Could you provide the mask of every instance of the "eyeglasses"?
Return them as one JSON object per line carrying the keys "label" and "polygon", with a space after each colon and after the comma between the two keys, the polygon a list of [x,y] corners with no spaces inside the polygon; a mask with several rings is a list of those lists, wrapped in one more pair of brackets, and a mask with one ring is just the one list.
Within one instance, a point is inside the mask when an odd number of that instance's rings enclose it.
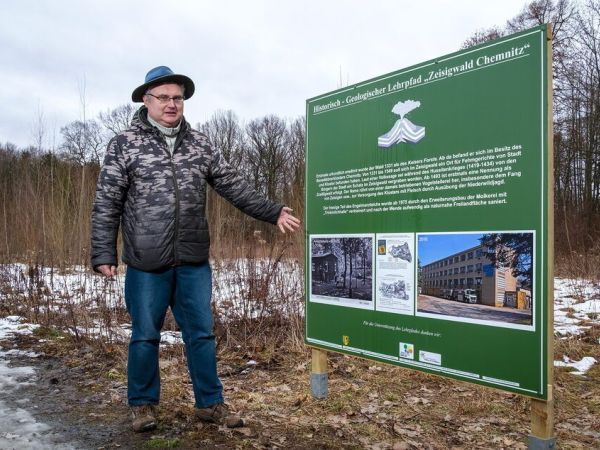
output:
{"label": "eyeglasses", "polygon": [[148,95],[155,98],[162,104],[168,104],[172,99],[175,104],[181,105],[184,101],[184,97],[180,95],[171,97],[166,95],[161,95],[157,96],[147,92],[145,95]]}

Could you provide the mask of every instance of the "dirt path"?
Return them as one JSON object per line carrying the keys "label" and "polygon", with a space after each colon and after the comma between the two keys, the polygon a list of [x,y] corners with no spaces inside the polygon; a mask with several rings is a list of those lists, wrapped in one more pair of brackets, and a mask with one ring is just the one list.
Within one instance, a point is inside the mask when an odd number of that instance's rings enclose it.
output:
{"label": "dirt path", "polygon": [[[72,343],[65,345],[58,340],[41,339],[37,336],[19,335],[0,342],[0,376],[5,382],[0,384],[0,450],[34,450],[45,449],[68,450],[105,450],[114,448],[137,449],[164,449],[168,448],[193,449],[200,448],[221,449],[255,447],[242,442],[249,437],[256,437],[256,433],[246,426],[234,431],[215,425],[197,423],[193,417],[193,402],[167,401],[158,408],[158,429],[147,433],[134,433],[131,429],[130,413],[126,401],[126,384],[122,373],[115,370],[115,358],[83,343],[75,348]],[[181,386],[185,389],[192,387],[180,382],[167,384],[164,388]],[[192,398],[184,393],[186,399]],[[33,357],[27,354],[39,354]]]}
{"label": "dirt path", "polygon": [[4,361],[17,384],[3,393],[0,408],[0,430],[4,431],[0,443],[2,448],[27,449],[47,448],[62,449],[139,448],[143,446],[145,439],[130,432],[128,428],[129,422],[122,419],[128,414],[126,406],[105,405],[101,395],[86,392],[86,382],[81,370],[65,368],[58,358],[40,356],[36,358],[18,356],[8,358]]}

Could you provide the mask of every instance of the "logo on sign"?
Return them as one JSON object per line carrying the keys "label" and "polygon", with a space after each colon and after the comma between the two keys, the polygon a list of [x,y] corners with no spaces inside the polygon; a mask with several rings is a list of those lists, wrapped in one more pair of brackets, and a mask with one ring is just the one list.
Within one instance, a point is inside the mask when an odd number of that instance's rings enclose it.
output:
{"label": "logo on sign", "polygon": [[409,343],[404,343],[400,342],[399,347],[399,354],[400,358],[409,359],[414,359],[414,345]]}
{"label": "logo on sign", "polygon": [[386,133],[378,138],[378,146],[382,148],[388,148],[398,143],[405,142],[415,144],[425,137],[425,127],[414,124],[404,116],[421,105],[420,101],[408,100],[399,102],[392,108],[392,112],[400,116],[391,129]]}
{"label": "logo on sign", "polygon": [[419,361],[430,364],[439,365],[437,366],[441,365],[441,354],[424,351],[421,350],[419,353]]}

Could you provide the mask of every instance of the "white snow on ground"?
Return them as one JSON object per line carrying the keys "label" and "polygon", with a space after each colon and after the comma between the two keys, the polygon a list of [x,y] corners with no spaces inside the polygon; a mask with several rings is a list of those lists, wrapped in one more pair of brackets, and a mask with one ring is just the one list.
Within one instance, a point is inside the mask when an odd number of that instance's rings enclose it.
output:
{"label": "white snow on ground", "polygon": [[[278,312],[284,314],[297,313],[303,301],[302,297],[304,289],[302,267],[296,260],[275,261],[271,259],[230,259],[212,263],[213,275],[213,300],[218,305],[223,307],[221,312],[225,318],[235,317],[241,315],[253,317],[258,317],[269,314],[268,308],[275,304]],[[261,297],[268,301],[260,302]]]}
{"label": "white snow on ground", "polygon": [[[555,278],[554,289],[554,328],[555,334],[561,336],[562,339],[566,339],[570,336],[580,336],[590,329],[592,324],[600,324],[600,286],[586,280],[568,279]],[[574,361],[565,354],[562,361],[554,361],[554,367],[572,367],[577,370],[569,372],[576,375],[583,375],[597,362],[595,358],[587,356],[578,361]]]}
{"label": "white snow on ground", "polygon": [[584,357],[579,361],[572,361],[568,356],[563,356],[563,361],[554,361],[554,366],[559,367],[572,367],[577,370],[574,371],[569,372],[574,375],[584,375],[597,361],[594,357]]}
{"label": "white snow on ground", "polygon": [[[212,262],[213,284],[213,301],[218,305],[222,305],[220,311],[225,319],[239,315],[256,317],[269,314],[268,306],[272,301],[276,301],[278,310],[284,313],[301,311],[303,286],[301,268],[297,261],[275,261],[267,259],[239,259]],[[8,264],[0,266],[0,276],[9,281],[12,290],[11,294],[0,292],[0,302],[9,295],[24,299],[34,295],[41,299],[40,306],[54,312],[66,314],[76,305],[92,309],[101,307],[105,309],[118,308],[125,308],[124,295],[124,274],[119,274],[111,280],[94,273],[82,266],[75,266],[65,271],[38,266],[32,266],[24,264]],[[84,326],[77,326],[77,332],[82,336],[111,338],[120,341],[128,341],[131,334],[130,324],[113,325],[109,331],[98,320]],[[180,332],[169,331],[161,333],[161,344],[166,345],[180,344],[182,340]],[[250,300],[252,288],[256,291],[253,295],[267,296],[270,301]],[[68,332],[75,333],[74,329],[69,329]]]}
{"label": "white snow on ground", "polygon": [[[0,399],[0,449],[18,449],[28,450],[48,448],[59,449],[72,449],[72,446],[57,445],[48,438],[51,428],[47,425],[38,421],[25,409],[10,406],[4,401]],[[18,390],[22,386],[35,382],[35,370],[31,367],[10,367],[10,357],[20,356],[33,357],[41,356],[33,352],[24,352],[14,349],[6,351],[0,345],[0,391],[5,396],[11,394],[18,395]],[[8,340],[18,334],[30,334],[38,325],[21,324],[22,319],[17,316],[10,316],[0,319],[0,340]],[[24,397],[18,399],[19,404],[27,404],[30,400]]]}
{"label": "white snow on ground", "polygon": [[[0,266],[0,274],[11,283],[12,293],[23,297],[28,297],[34,294],[42,298],[41,306],[45,303],[54,311],[65,311],[69,305],[80,304],[87,306],[124,307],[124,274],[120,273],[115,277],[109,279],[94,273],[82,266],[75,266],[65,271],[49,268],[24,264],[8,264]],[[267,259],[236,259],[211,262],[213,277],[213,301],[219,304],[225,301],[230,302],[235,310],[257,306],[248,304],[245,300],[250,294],[252,284],[255,289],[264,287],[266,296],[271,300],[284,300],[282,307],[294,305],[291,299],[300,300],[303,291],[302,270],[297,261],[283,261]],[[0,291],[0,301],[9,295]],[[254,314],[261,314],[257,309]]]}
{"label": "white snow on ground", "polygon": [[26,324],[21,324],[22,318],[18,316],[8,316],[0,319],[0,340],[1,340],[13,337],[16,334],[30,334],[40,325]]}
{"label": "white snow on ground", "polygon": [[[600,323],[600,286],[585,280],[563,279],[556,277],[554,287],[555,290],[554,295],[555,299],[554,304],[554,325],[555,333],[563,336],[572,335],[580,335],[590,328],[591,323]],[[586,321],[590,325],[583,325]]]}
{"label": "white snow on ground", "polygon": [[162,332],[161,333],[161,344],[171,345],[183,343],[182,337],[181,336],[181,332],[169,331],[164,331]]}
{"label": "white snow on ground", "polygon": [[[87,268],[80,266],[75,266],[64,272],[57,269],[23,264],[9,264],[1,266],[2,274],[11,280],[13,291],[23,296],[34,294],[48,301],[53,311],[62,311],[70,304],[96,305],[101,302],[108,307],[115,307],[123,304],[124,277],[120,275],[108,280],[102,276],[91,273]],[[0,292],[0,302],[4,295]]]}

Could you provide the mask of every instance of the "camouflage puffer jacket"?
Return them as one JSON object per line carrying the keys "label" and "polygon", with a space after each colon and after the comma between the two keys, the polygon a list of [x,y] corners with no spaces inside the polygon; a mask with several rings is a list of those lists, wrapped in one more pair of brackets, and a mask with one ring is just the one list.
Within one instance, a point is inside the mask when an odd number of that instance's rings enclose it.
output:
{"label": "camouflage puffer jacket", "polygon": [[117,265],[116,245],[119,223],[122,228],[123,244],[122,261],[140,270],[151,271],[176,265],[200,263],[208,260],[210,243],[208,225],[205,215],[205,206],[207,183],[239,209],[257,219],[275,223],[283,206],[267,200],[254,191],[209,143],[205,135],[195,130],[184,120],[171,157],[164,136],[147,122],[147,108],[143,106],[137,112],[129,129],[110,140],[98,181],[92,216],[91,262],[94,269],[103,264]]}

